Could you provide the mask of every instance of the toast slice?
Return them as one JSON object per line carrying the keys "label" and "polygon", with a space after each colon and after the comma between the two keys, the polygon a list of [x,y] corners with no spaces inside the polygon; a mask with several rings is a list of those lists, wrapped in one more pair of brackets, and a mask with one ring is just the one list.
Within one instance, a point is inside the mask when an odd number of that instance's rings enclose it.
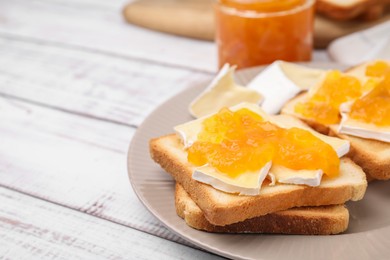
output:
{"label": "toast slice", "polygon": [[301,120],[320,133],[337,137],[350,141],[350,151],[346,156],[350,158],[364,170],[367,175],[367,179],[388,180],[390,179],[390,144],[385,142],[342,134],[338,133],[338,125],[323,125],[315,121],[295,112],[294,108],[297,103],[302,101],[305,97],[306,93],[304,93],[287,103],[282,110],[282,114],[293,116]]}
{"label": "toast slice", "polygon": [[372,20],[380,18],[384,12],[386,7],[390,2],[387,0],[342,0],[344,1],[336,0],[317,0],[316,4],[316,8],[317,12],[334,19],[344,21],[353,19],[358,17],[364,20]]}
{"label": "toast slice", "polygon": [[212,224],[222,226],[242,221],[251,218],[295,207],[308,206],[317,206],[338,204],[342,204],[349,200],[360,200],[364,195],[367,185],[366,177],[361,168],[354,163],[348,158],[342,158],[340,162],[340,175],[336,178],[323,178],[321,185],[317,187],[311,187],[303,185],[298,185],[278,184],[274,186],[263,186],[259,195],[253,196],[239,196],[235,194],[226,193],[218,190],[209,185],[196,181],[191,177],[195,167],[187,161],[187,154],[184,149],[181,140],[174,134],[164,136],[150,140],[150,151],[152,159],[157,163],[175,179],[188,192],[195,202],[203,211],[207,220]]}
{"label": "toast slice", "polygon": [[366,139],[358,137],[342,134],[338,134],[336,126],[330,126],[329,135],[341,138],[350,141],[350,150],[347,156],[351,158],[355,163],[361,166],[364,171],[367,175],[367,179],[388,180],[390,179],[390,144],[388,143],[370,139]]}
{"label": "toast slice", "polygon": [[313,207],[304,207],[291,209],[268,214],[260,217],[256,217],[239,222],[224,226],[219,226],[211,224],[206,218],[204,214],[180,184],[176,184],[175,195],[175,203],[177,214],[191,227],[200,230],[218,233],[260,233],[283,234],[318,235],[325,235],[342,233],[347,229],[349,221],[349,213],[347,209],[344,205],[336,205]]}

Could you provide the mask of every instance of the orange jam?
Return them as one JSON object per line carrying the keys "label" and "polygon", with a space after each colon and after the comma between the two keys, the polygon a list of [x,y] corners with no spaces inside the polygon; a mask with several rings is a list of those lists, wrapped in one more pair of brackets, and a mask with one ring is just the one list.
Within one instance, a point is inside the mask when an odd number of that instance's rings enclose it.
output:
{"label": "orange jam", "polygon": [[302,5],[307,1],[305,0],[277,0],[279,1],[271,0],[220,0],[220,3],[228,7],[235,8],[235,9],[244,11],[248,10],[262,12],[273,12],[286,11]]}
{"label": "orange jam", "polygon": [[218,46],[219,60],[219,66],[221,67],[226,63],[239,66],[237,68],[242,68],[271,63],[276,60],[297,61],[307,61],[311,59],[313,26],[313,0],[219,0],[215,8],[216,16],[216,41]]}
{"label": "orange jam", "polygon": [[367,66],[365,74],[370,77],[381,77],[390,72],[390,64],[384,61],[378,61],[373,64]]}
{"label": "orange jam", "polygon": [[299,113],[305,116],[305,117],[314,119],[318,122],[324,124],[335,124],[340,122],[341,116],[339,112],[339,108],[342,103],[358,98],[362,95],[363,87],[359,80],[354,77],[345,75],[338,71],[329,71],[324,81],[317,91],[310,98],[310,99],[303,103],[298,103],[295,107],[295,112]]}
{"label": "orange jam", "polygon": [[350,118],[368,123],[374,124],[378,126],[390,126],[390,70],[385,76],[383,80],[370,92],[366,95],[359,99],[355,101],[351,108],[350,115],[349,113]]}
{"label": "orange jam", "polygon": [[231,177],[235,177],[240,174],[249,171],[253,172],[258,171],[268,162],[272,161],[275,164],[296,170],[306,169],[311,170],[322,169],[326,175],[333,177],[338,175],[339,169],[339,159],[336,153],[332,147],[307,131],[299,128],[284,129],[264,120],[261,116],[249,110],[244,108],[234,112],[224,107],[219,113],[204,120],[202,124],[202,130],[198,135],[198,139],[188,150],[188,161],[197,166],[201,166],[207,163],[221,172],[226,174]]}

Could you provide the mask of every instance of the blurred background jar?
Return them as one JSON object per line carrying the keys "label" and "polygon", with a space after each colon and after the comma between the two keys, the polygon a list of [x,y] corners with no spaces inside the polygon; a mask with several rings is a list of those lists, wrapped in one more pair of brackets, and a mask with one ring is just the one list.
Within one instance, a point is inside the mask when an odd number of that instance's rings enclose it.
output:
{"label": "blurred background jar", "polygon": [[307,61],[311,60],[313,44],[313,28],[314,4],[315,0],[218,0],[215,6],[216,22],[216,40],[218,48],[219,62],[219,67],[221,67],[226,63],[233,65],[237,65],[239,69],[242,68],[271,63],[276,60],[295,61]]}

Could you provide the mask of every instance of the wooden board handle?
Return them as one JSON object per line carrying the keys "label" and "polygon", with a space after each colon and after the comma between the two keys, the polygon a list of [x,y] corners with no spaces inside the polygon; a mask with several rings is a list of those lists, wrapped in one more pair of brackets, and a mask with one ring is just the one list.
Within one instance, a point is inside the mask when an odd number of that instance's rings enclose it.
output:
{"label": "wooden board handle", "polygon": [[212,4],[210,0],[178,0],[174,1],[154,0],[147,0],[143,1],[137,1],[126,5],[123,11],[123,14],[127,22],[154,30],[182,36],[205,40],[214,40],[214,32],[215,30]]}

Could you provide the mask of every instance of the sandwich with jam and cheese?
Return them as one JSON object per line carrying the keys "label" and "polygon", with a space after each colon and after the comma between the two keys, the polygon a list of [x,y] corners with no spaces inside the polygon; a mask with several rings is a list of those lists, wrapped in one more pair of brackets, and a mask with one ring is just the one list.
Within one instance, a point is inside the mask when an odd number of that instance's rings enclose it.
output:
{"label": "sandwich with jam and cheese", "polygon": [[298,96],[287,103],[282,110],[283,114],[291,115],[300,119],[321,133],[339,137],[350,142],[351,148],[348,156],[364,169],[369,179],[388,180],[390,177],[390,61],[377,61],[366,63],[351,69],[344,73],[337,71],[329,71],[324,73],[321,80],[307,92]]}
{"label": "sandwich with jam and cheese", "polygon": [[178,185],[176,192],[177,213],[184,218],[189,225],[195,228],[213,232],[240,232],[302,234],[333,234],[345,231],[348,224],[348,212],[343,205],[346,201],[363,199],[367,185],[366,176],[360,167],[343,155],[349,153],[349,141],[321,134],[313,130],[296,118],[284,115],[274,116],[268,115],[255,104],[243,103],[232,107],[226,107],[213,114],[176,126],[174,134],[155,138],[150,141],[150,151],[152,159],[174,178]]}

